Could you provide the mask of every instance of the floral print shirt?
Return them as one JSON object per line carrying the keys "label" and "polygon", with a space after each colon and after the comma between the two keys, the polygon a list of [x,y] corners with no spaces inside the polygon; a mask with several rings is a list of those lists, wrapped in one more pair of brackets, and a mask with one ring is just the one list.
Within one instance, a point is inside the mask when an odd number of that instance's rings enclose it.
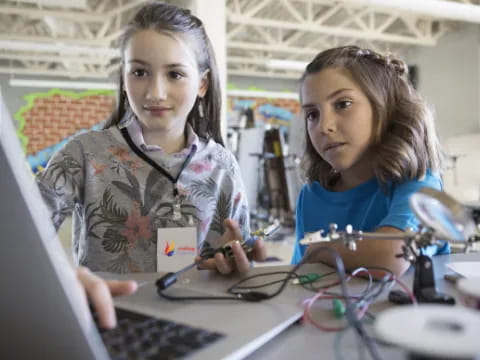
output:
{"label": "floral print shirt", "polygon": [[92,131],[76,136],[51,158],[45,170],[38,175],[37,180],[42,194],[52,214],[53,223],[58,229],[66,216],[73,215],[73,252],[75,263],[89,267],[92,271],[125,272],[155,272],[157,267],[157,228],[196,226],[199,254],[221,245],[220,238],[224,231],[222,223],[227,217],[238,221],[244,239],[249,234],[249,222],[247,201],[237,162],[231,153],[213,140],[206,141],[198,138],[191,128],[187,128],[187,147],[179,153],[169,154],[162,151],[150,151],[142,147],[150,157],[172,175],[176,176],[194,143],[197,149],[189,164],[181,173],[178,183],[181,219],[173,219],[173,184],[163,175],[135,154],[129,147],[117,126],[101,131]]}

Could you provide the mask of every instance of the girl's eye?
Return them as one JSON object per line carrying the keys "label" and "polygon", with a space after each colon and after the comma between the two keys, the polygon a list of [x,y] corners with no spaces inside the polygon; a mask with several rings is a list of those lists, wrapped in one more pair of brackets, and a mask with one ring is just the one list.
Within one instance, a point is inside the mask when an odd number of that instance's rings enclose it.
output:
{"label": "girl's eye", "polygon": [[139,69],[132,71],[132,74],[137,77],[144,77],[148,75],[146,74],[148,74],[146,70],[142,69]]}
{"label": "girl's eye", "polygon": [[305,120],[308,122],[313,122],[318,120],[319,116],[319,111],[317,110],[308,110],[305,114]]}
{"label": "girl's eye", "polygon": [[176,71],[171,71],[168,73],[168,77],[173,80],[179,80],[184,77],[184,75]]}
{"label": "girl's eye", "polygon": [[348,100],[341,100],[335,103],[335,108],[339,110],[347,108],[351,106],[352,105],[352,101]]}

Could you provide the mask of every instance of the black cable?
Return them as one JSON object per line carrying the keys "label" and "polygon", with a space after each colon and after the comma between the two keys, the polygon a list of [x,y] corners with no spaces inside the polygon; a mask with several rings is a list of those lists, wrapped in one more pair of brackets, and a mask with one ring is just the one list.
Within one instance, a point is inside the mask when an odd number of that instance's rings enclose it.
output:
{"label": "black cable", "polygon": [[295,272],[298,268],[298,267],[309,260],[313,255],[317,255],[319,252],[326,251],[330,253],[333,257],[338,274],[339,274],[341,291],[345,299],[346,313],[347,320],[364,342],[373,359],[377,360],[381,359],[375,344],[368,336],[365,331],[361,322],[357,318],[355,314],[354,306],[351,301],[346,284],[346,277],[347,279],[345,268],[342,260],[339,254],[333,248],[327,247],[318,247],[305,256],[299,264],[294,269]]}
{"label": "black cable", "polygon": [[[253,279],[263,277],[282,274],[286,274],[290,276],[290,271],[276,271],[274,272],[269,272],[250,276],[241,280],[229,288],[227,291],[231,293],[236,293],[233,289],[240,290],[245,290],[247,291],[251,289],[256,289],[270,286],[275,284],[280,283],[285,281],[285,279],[281,279],[258,285],[244,286],[239,286],[239,284],[249,281]],[[293,274],[290,278],[297,278],[301,276],[297,274]]]}
{"label": "black cable", "polygon": [[[266,294],[265,299],[270,299],[279,295],[283,291],[287,284],[289,280],[298,277],[297,270],[304,264],[314,255],[316,255],[318,251],[327,251],[331,253],[335,258],[338,272],[342,272],[341,280],[342,292],[347,293],[346,284],[346,277],[343,262],[337,252],[333,249],[326,247],[319,247],[319,248],[306,255],[293,269],[288,272],[286,277],[282,280],[282,284],[277,291],[272,294]],[[242,294],[248,294],[248,292],[236,292],[235,289],[239,284],[251,279],[252,278],[263,274],[258,274],[251,277],[243,279],[238,282],[232,286],[227,290],[230,293],[235,295]]]}
{"label": "black cable", "polygon": [[176,296],[167,294],[164,290],[157,288],[157,292],[159,296],[169,300],[179,301],[208,300],[218,300],[241,301],[256,302],[264,300],[268,298],[268,294],[261,292],[249,292],[234,294],[236,296]]}
{"label": "black cable", "polygon": [[[346,312],[345,314],[348,322],[360,337],[366,346],[373,359],[377,360],[381,359],[375,344],[367,334],[360,320],[356,317],[354,304],[352,304],[352,300],[348,293],[348,289],[346,284],[347,280],[347,276],[343,262],[337,251],[329,247],[319,247],[305,255],[303,259],[289,271],[285,273],[288,275],[282,280],[275,281],[275,283],[281,282],[282,283],[278,290],[272,294],[256,291],[236,291],[236,289],[249,289],[245,287],[239,287],[239,285],[255,277],[264,276],[268,273],[254,275],[241,280],[229,288],[227,291],[234,296],[191,296],[185,297],[166,294],[163,289],[157,286],[157,292],[160,296],[169,300],[181,301],[196,300],[238,300],[255,302],[274,298],[283,292],[289,280],[298,277],[297,270],[311,258],[321,252],[329,252],[333,258],[340,281],[341,292],[345,302]],[[259,286],[254,287],[259,289]]]}

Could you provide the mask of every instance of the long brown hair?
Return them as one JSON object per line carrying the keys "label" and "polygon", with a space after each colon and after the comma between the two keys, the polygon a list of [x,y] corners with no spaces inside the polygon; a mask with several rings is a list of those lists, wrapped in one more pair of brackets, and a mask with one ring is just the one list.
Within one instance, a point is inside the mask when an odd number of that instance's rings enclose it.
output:
{"label": "long brown hair", "polygon": [[[202,100],[198,98],[187,117],[187,121],[198,136],[206,139],[212,138],[218,143],[223,145],[220,127],[220,118],[221,104],[220,85],[215,57],[211,43],[206,33],[202,22],[197,17],[193,16],[189,10],[180,8],[173,5],[159,2],[152,2],[142,7],[128,24],[120,37],[120,48],[122,57],[127,44],[133,35],[140,31],[152,29],[156,31],[183,35],[195,51],[199,73],[207,71],[208,89]],[[116,107],[106,122],[105,128],[117,125],[125,115],[127,98],[124,89],[123,77],[120,70],[119,74]],[[204,117],[200,116],[200,101],[203,101]]]}
{"label": "long brown hair", "polygon": [[[371,150],[374,173],[379,182],[383,185],[423,178],[428,170],[440,174],[442,159],[432,113],[408,79],[408,69],[403,61],[390,55],[382,55],[373,51],[355,46],[345,46],[327,50],[320,53],[308,65],[300,80],[300,87],[307,76],[317,73],[327,68],[338,67],[345,68],[364,92],[369,100],[373,110],[374,132]],[[331,165],[317,154],[307,132],[305,157],[303,163],[308,181],[319,181],[323,186],[330,188],[338,177]]]}

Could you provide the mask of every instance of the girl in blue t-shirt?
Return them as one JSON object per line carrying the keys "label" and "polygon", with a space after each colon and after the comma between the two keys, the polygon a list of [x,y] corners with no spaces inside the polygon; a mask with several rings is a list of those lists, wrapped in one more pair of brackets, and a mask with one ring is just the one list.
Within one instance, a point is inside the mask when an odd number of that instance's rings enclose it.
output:
{"label": "girl in blue t-shirt", "polygon": [[[330,223],[337,223],[340,231],[349,223],[356,230],[371,231],[387,233],[401,233],[409,227],[417,228],[418,222],[408,205],[409,196],[420,188],[426,186],[441,189],[442,185],[440,179],[441,157],[433,118],[431,113],[409,81],[406,64],[401,60],[354,46],[347,46],[322,51],[307,67],[301,79],[300,96],[307,132],[305,164],[307,181],[298,197],[296,222],[297,242],[294,252],[293,263],[298,263],[307,251],[314,250],[314,244],[308,249],[298,243],[305,233],[328,229]],[[340,253],[347,268],[352,269],[361,266],[372,266],[388,268],[398,275],[402,274],[410,265],[405,261],[394,256],[402,252],[403,241],[377,240],[361,240],[354,253],[341,244],[329,244]],[[321,253],[310,260],[333,263],[328,254]]]}

